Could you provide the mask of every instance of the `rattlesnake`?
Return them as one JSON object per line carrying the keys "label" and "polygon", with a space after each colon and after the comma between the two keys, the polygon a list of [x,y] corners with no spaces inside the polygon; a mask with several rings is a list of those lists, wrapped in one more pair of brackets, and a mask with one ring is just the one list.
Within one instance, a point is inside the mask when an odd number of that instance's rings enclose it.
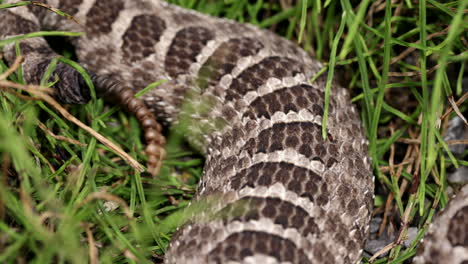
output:
{"label": "rattlesnake", "polygon": [[423,244],[418,250],[418,255],[413,262],[417,264],[428,263],[449,263],[464,264],[468,262],[468,184],[462,188],[462,190],[452,200],[440,214],[438,218],[432,223],[427,235]]}
{"label": "rattlesnake", "polygon": [[[368,232],[372,207],[374,186],[364,133],[355,107],[350,103],[348,92],[334,83],[332,87],[326,141],[321,137],[325,80],[320,78],[310,81],[323,66],[293,43],[265,30],[249,25],[212,17],[187,10],[159,1],[110,0],[106,1],[80,0],[52,0],[44,2],[73,16],[79,24],[38,7],[18,8],[1,11],[1,38],[39,30],[41,27],[83,32],[87,35],[72,39],[80,64],[89,71],[101,92],[112,95],[129,88],[136,92],[153,82],[163,79],[169,80],[145,94],[142,99],[158,118],[169,123],[187,120],[190,133],[187,137],[190,143],[206,154],[206,163],[196,199],[200,200],[211,196],[218,197],[210,211],[196,216],[176,232],[165,257],[166,263],[355,263],[359,261]],[[20,47],[26,58],[23,64],[26,80],[37,83],[54,54],[42,37],[22,40]],[[56,71],[62,80],[56,86],[56,97],[67,103],[84,102],[90,98],[81,76],[64,64],[59,64]],[[139,120],[148,121],[150,146],[148,152],[153,158],[151,166],[157,167],[155,160],[163,155],[155,148],[164,141],[156,136],[160,128],[149,120],[146,111]],[[457,259],[467,259],[467,239],[461,240],[459,236],[454,240],[465,247],[465,253],[452,253]],[[15,56],[14,45],[9,45],[4,50],[7,61],[12,62]],[[468,215],[466,204],[460,212],[449,211],[463,221]],[[189,110],[179,111],[182,104],[192,106]],[[135,99],[132,108],[144,109]],[[124,99],[116,95],[122,101],[131,101],[128,94]]]}

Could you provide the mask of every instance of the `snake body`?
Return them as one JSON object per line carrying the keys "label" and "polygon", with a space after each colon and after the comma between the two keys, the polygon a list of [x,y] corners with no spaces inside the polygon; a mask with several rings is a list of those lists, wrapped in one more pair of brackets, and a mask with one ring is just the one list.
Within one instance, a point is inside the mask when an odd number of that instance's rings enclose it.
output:
{"label": "snake body", "polygon": [[[166,263],[358,263],[368,232],[372,205],[374,184],[367,151],[367,143],[356,109],[350,102],[347,91],[336,84],[332,84],[326,140],[321,135],[325,84],[323,77],[310,81],[323,66],[293,43],[270,32],[250,25],[212,17],[177,7],[161,1],[127,0],[50,0],[45,2],[74,16],[80,25],[39,7],[17,8],[3,11],[0,35],[6,37],[47,28],[86,32],[82,37],[72,39],[80,64],[97,76],[137,91],[158,80],[169,80],[145,94],[143,100],[156,116],[168,123],[186,122],[190,132],[186,138],[207,157],[203,175],[197,194],[197,201],[213,196],[218,198],[209,211],[196,216],[175,233],[165,258]],[[23,65],[26,79],[33,82],[38,80],[45,63],[55,56],[43,38],[22,40],[20,47],[26,59]],[[78,76],[69,70],[63,70],[56,95],[63,101],[73,103],[86,101],[86,89],[69,87],[83,87]],[[14,58],[14,46],[6,46],[5,57],[11,62]]]}
{"label": "snake body", "polygon": [[446,263],[463,264],[468,263],[468,185],[465,185],[461,190],[448,204],[431,225],[427,234],[422,244],[418,249],[418,253],[414,260],[414,264]]}

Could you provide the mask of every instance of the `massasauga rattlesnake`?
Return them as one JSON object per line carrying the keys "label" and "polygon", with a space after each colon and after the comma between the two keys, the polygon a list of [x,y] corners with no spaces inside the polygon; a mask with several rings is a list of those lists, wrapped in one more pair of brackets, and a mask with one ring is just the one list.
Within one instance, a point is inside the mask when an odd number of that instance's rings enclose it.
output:
{"label": "massasauga rattlesnake", "polygon": [[[32,32],[44,28],[87,32],[84,36],[72,39],[80,63],[88,70],[101,94],[112,95],[138,113],[147,131],[146,139],[151,142],[147,150],[154,168],[162,155],[156,147],[164,142],[157,135],[160,128],[152,120],[146,108],[128,94],[118,94],[131,88],[135,92],[155,81],[163,79],[169,80],[144,95],[144,102],[162,121],[177,122],[177,116],[189,116],[191,134],[186,137],[206,155],[204,175],[198,191],[198,199],[215,194],[222,194],[210,213],[199,215],[176,232],[166,255],[166,263],[355,263],[359,261],[367,234],[373,200],[374,183],[367,151],[367,145],[356,109],[351,104],[346,90],[335,84],[332,88],[326,141],[321,136],[325,84],[322,77],[310,83],[311,78],[321,69],[321,65],[293,43],[272,33],[253,26],[207,16],[158,1],[130,0],[50,0],[45,2],[75,17],[80,25],[39,7],[17,8],[1,11],[0,34],[1,38]],[[440,238],[427,243],[437,254],[426,251],[419,258],[424,264],[424,257],[438,263],[436,256],[448,260],[447,256],[468,261],[467,245],[468,191],[466,187],[458,203],[450,205],[446,216],[439,218],[439,224],[450,223],[438,229]],[[26,81],[37,82],[50,61],[56,55],[41,37],[21,41],[20,47],[26,59],[23,64]],[[58,98],[70,104],[89,100],[87,88],[79,75],[67,66],[59,64],[55,72],[62,78],[56,86]],[[6,59],[12,63],[16,55],[11,44],[4,49]],[[193,112],[180,113],[179,106],[187,102],[194,105]],[[443,247],[437,245],[443,239]]]}

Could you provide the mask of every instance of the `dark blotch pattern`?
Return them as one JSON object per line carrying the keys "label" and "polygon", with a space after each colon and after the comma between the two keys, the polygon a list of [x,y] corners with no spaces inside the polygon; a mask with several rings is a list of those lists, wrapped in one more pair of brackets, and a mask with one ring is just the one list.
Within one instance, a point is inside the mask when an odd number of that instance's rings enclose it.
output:
{"label": "dark blotch pattern", "polygon": [[208,41],[214,38],[213,33],[209,29],[202,27],[188,27],[178,31],[171,44],[165,59],[165,68],[171,77],[175,77],[181,74],[186,73],[192,63],[196,62],[196,57],[201,51]]}
{"label": "dark blotch pattern", "polygon": [[[321,116],[323,115],[323,96],[322,92],[310,85],[301,84],[296,86],[279,89],[269,94],[267,94],[257,98],[250,104],[249,109],[244,115],[250,117],[251,119],[264,117],[269,119],[275,112],[282,112],[287,114],[289,112],[298,112],[303,109],[309,109],[313,114]],[[330,113],[333,113],[333,108],[331,103],[330,106]]]}
{"label": "dark blotch pattern", "polygon": [[297,229],[298,233],[302,234],[306,236],[310,234],[318,234],[319,230],[314,218],[309,216],[309,215],[304,209],[286,201],[277,198],[267,197],[269,198],[253,197],[245,197],[232,204],[227,205],[224,209],[220,211],[219,215],[225,223],[233,221],[238,221],[247,222],[251,220],[257,220],[260,218],[269,218],[276,224],[280,225],[284,228],[292,228]]}
{"label": "dark blotch pattern", "polygon": [[[216,84],[223,75],[232,71],[240,58],[257,54],[263,46],[258,40],[268,40],[268,33],[247,26],[192,14],[167,6],[167,12],[129,17],[130,27],[123,35],[122,50],[116,49],[114,44],[97,41],[99,37],[108,35],[124,13],[120,13],[130,1],[118,0],[96,0],[86,16],[86,35],[78,48],[78,54],[85,54],[83,62],[112,76],[120,76],[116,66],[104,62],[113,61],[123,53],[130,62],[138,61],[132,69],[121,75],[123,83],[139,87],[152,80],[151,70],[163,62],[169,76],[175,77],[186,72],[209,41],[214,39],[216,32],[236,37],[224,43],[216,43],[218,47],[199,72],[199,85],[203,87]],[[247,157],[232,156],[225,160],[217,159],[212,163],[233,168],[237,175],[230,180],[220,171],[212,170],[222,186],[229,184],[239,189],[243,186],[269,186],[276,182],[283,184],[289,190],[314,202],[314,206],[328,204],[327,195],[335,192],[335,186],[327,184],[321,176],[309,170],[284,162],[265,162],[240,171],[234,169],[243,168],[252,161]],[[235,140],[241,139],[241,135],[256,131],[255,138],[246,143],[245,147],[250,154],[288,149],[295,149],[311,160],[319,160],[328,166],[334,164],[338,149],[332,139],[324,143],[320,136],[320,126],[314,125],[309,121],[275,125],[261,132],[257,126],[248,124],[244,128],[238,123],[231,124],[238,129],[231,132]],[[302,250],[305,245],[296,245],[283,237],[256,231],[245,231],[230,236],[213,250],[208,258],[224,263],[228,260],[242,260],[255,253],[271,255],[279,260],[294,263],[310,263]],[[272,41],[270,51],[275,54],[246,69],[234,79],[225,99],[231,102],[241,98],[250,91],[255,91],[271,77],[280,78],[291,77],[304,71],[303,59],[304,53],[298,51],[291,42]],[[318,234],[339,241],[345,241],[342,235],[348,235],[350,231],[334,223],[329,230],[318,231],[316,221],[301,208],[281,199],[270,197],[266,198],[248,197],[238,202],[254,209],[238,216],[240,222],[267,217],[279,225],[298,229],[303,234]],[[317,114],[322,114],[319,92],[311,92],[312,87],[305,85],[276,91],[253,102],[251,106],[254,119],[260,116],[269,117],[276,111],[288,112],[310,109]],[[195,257],[200,245],[220,231],[208,223],[204,222],[191,229],[176,233],[174,240],[180,242],[177,253]],[[158,16],[167,19],[173,13],[181,13],[175,20],[181,19],[183,27],[174,37],[164,60],[156,62],[139,61],[154,52],[153,46],[159,41],[167,25]],[[67,87],[87,88],[81,78],[67,66],[58,63],[56,72],[62,80],[57,85],[59,95],[70,101],[79,102],[81,97],[89,97],[85,90],[67,90]],[[39,29],[33,22],[23,19],[10,19],[15,28],[9,27],[2,32],[28,33]],[[324,256],[316,263],[324,263],[335,258],[328,255],[326,247],[317,240],[313,240],[316,245],[305,253]],[[72,15],[78,12],[78,6],[85,0],[58,0],[61,9]],[[260,36],[252,39],[237,37],[248,29]],[[356,212],[358,204],[352,199],[345,207],[349,212]],[[23,45],[24,53],[34,53],[35,46]],[[350,252],[356,251],[357,245],[347,241],[346,246]],[[347,122],[355,116],[343,114],[339,121]],[[43,72],[47,64],[40,63],[34,70]],[[229,214],[235,217],[237,203],[229,209]],[[40,10],[37,17],[44,17],[48,10],[29,7]],[[173,96],[161,91],[164,98],[171,102]],[[297,55],[292,58],[282,57],[287,53]],[[132,9],[144,6],[132,2]],[[315,68],[318,64],[312,62],[307,68]],[[152,106],[159,103],[159,102],[147,101]],[[349,112],[345,107],[338,112]],[[225,25],[224,30],[215,24]],[[320,216],[328,217],[329,211]],[[180,83],[180,85],[192,85],[192,83]],[[336,220],[343,216],[333,215]],[[342,252],[336,252],[338,259]],[[249,120],[254,124],[259,120]],[[90,40],[95,44],[88,46]],[[39,53],[48,53],[45,49]]]}
{"label": "dark blotch pattern", "polygon": [[246,169],[242,170],[234,176],[232,178],[230,182],[232,189],[238,190],[247,186],[252,188],[260,186],[270,186],[276,183],[284,184],[285,188],[301,197],[307,198],[311,201],[315,202],[319,205],[325,205],[328,201],[327,195],[328,191],[326,182],[323,181],[322,177],[310,170],[284,162],[265,162],[256,164]]}
{"label": "dark blotch pattern", "polygon": [[248,92],[257,90],[262,85],[271,77],[279,78],[279,79],[290,76],[291,77],[304,71],[300,63],[292,59],[277,56],[273,56],[264,59],[260,62],[244,70],[238,77],[234,79],[230,87],[226,92],[226,100],[231,101],[240,99]]}
{"label": "dark blotch pattern", "polygon": [[226,74],[230,73],[235,66],[238,60],[243,57],[252,56],[258,53],[258,51],[264,46],[258,41],[251,38],[233,38],[221,44],[204,64],[201,68],[198,75],[197,85],[201,88],[204,89],[210,86],[216,85],[221,78]]}
{"label": "dark blotch pattern", "polygon": [[34,47],[25,42],[20,42],[19,47],[20,47],[20,51],[22,55],[26,56],[32,53],[36,53],[41,55],[45,57],[49,57],[54,55],[54,53],[52,49],[48,46],[46,45],[42,45]]}
{"label": "dark blotch pattern", "polygon": [[166,27],[165,22],[161,19],[156,16],[152,15],[145,15],[147,14],[134,17],[129,28],[127,30],[123,36],[123,42],[122,49],[125,58],[127,58],[130,62],[134,62],[143,59],[148,56],[155,52],[154,45],[158,42]]}
{"label": "dark blotch pattern", "polygon": [[[58,100],[63,103],[70,104],[80,104],[87,103],[90,98],[89,89],[81,75],[73,68],[63,63],[59,62],[56,67],[54,71],[48,81],[52,81],[55,75],[59,77],[59,81],[52,86],[54,89],[54,97]],[[50,59],[44,59],[43,61],[37,64],[37,65],[30,73],[31,78],[28,80],[32,83],[39,84],[41,80],[43,75],[50,63]]]}
{"label": "dark blotch pattern", "polygon": [[299,153],[313,160],[317,160],[323,163],[325,166],[330,167],[337,162],[336,157],[338,148],[335,142],[329,134],[328,136],[328,140],[324,141],[321,135],[321,126],[310,122],[293,122],[289,123],[279,123],[272,126],[271,128],[261,131],[258,137],[250,139],[246,144],[246,150],[252,155],[256,153],[268,153],[283,150],[290,148],[296,149]]}
{"label": "dark blotch pattern", "polygon": [[[36,16],[40,22],[41,23],[43,23],[46,16],[49,15],[53,14],[56,15],[54,13],[43,7],[35,5],[29,4],[31,5],[27,5],[28,10]],[[36,1],[39,2],[47,4],[47,1],[43,0],[41,1]],[[61,10],[65,11],[62,9],[61,9]]]}
{"label": "dark blotch pattern", "polygon": [[70,15],[75,15],[77,12],[78,14],[79,9],[78,9],[81,4],[82,4],[83,0],[60,0],[59,5],[60,9],[66,13]]}
{"label": "dark blotch pattern", "polygon": [[[335,264],[334,260],[334,256],[333,254],[327,247],[324,243],[320,242],[314,244],[313,250],[313,254],[316,261],[315,263],[328,264]],[[345,261],[342,263],[352,263],[349,261]]]}
{"label": "dark blotch pattern", "polygon": [[468,206],[464,206],[464,207],[457,211],[457,212],[453,217],[450,222],[447,237],[450,242],[453,246],[459,246],[468,247]]}
{"label": "dark blotch pattern", "polygon": [[92,37],[96,37],[105,34],[110,33],[112,29],[112,25],[116,20],[120,12],[124,7],[124,2],[121,0],[108,0],[106,1],[96,1],[88,13],[86,19],[86,31],[88,36]]}
{"label": "dark blotch pattern", "polygon": [[4,24],[10,25],[14,25],[15,26],[10,26],[5,28],[0,31],[0,36],[17,35],[30,33],[39,30],[39,27],[35,23],[20,16],[5,10],[1,10],[0,17],[5,20]]}
{"label": "dark blotch pattern", "polygon": [[[356,198],[354,198],[359,196],[359,190],[354,187],[353,185],[345,183],[343,183],[336,189],[337,193],[337,197],[336,199],[341,202],[343,208],[346,208],[347,212],[352,216],[355,216],[359,212],[360,204]],[[365,198],[372,199],[372,193],[371,192],[369,196]]]}
{"label": "dark blotch pattern", "polygon": [[280,262],[302,263],[306,264],[311,263],[305,254],[303,250],[299,248],[291,241],[272,234],[269,234],[264,232],[244,231],[245,232],[232,234],[209,253],[208,257],[209,263],[225,263],[228,261],[241,261],[247,257],[255,254],[262,254],[271,256],[275,258]]}

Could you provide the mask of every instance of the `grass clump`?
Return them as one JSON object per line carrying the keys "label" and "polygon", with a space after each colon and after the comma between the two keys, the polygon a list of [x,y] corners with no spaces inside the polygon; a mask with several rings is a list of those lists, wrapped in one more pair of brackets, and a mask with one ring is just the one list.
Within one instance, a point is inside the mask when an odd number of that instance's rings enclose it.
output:
{"label": "grass clump", "polygon": [[[362,1],[357,4],[348,0],[336,1],[249,1],[175,0],[170,2],[216,16],[220,16],[268,28],[296,42],[326,65],[329,83],[334,75],[342,85],[351,89],[353,100],[359,107],[369,141],[369,150],[377,180],[374,214],[383,217],[382,231],[384,226],[395,227],[397,236],[388,249],[389,255],[363,259],[363,263],[401,263],[412,257],[436,209],[446,204],[447,169],[468,165],[465,152],[455,155],[450,152],[449,142],[443,140],[449,120],[468,109],[463,102],[467,96],[462,86],[466,61],[466,1],[439,2],[431,0],[413,1]],[[24,84],[21,68],[0,78],[0,263],[28,262],[35,263],[69,262],[138,263],[160,262],[173,232],[185,216],[180,210],[186,207],[194,194],[203,166],[202,158],[185,146],[182,137],[172,129],[168,129],[167,159],[157,180],[150,179],[114,154],[110,148],[57,112],[56,108],[40,99],[45,94],[34,95],[9,88],[11,83]],[[102,100],[93,100],[86,105],[68,107],[69,113],[120,146],[141,163],[145,160],[139,127],[135,119],[116,107],[105,107]],[[417,237],[408,248],[401,248],[409,225],[420,227]],[[33,35],[75,36],[75,33],[54,32],[50,33],[38,32]],[[0,61],[0,75],[10,69],[5,61]],[[8,7],[0,1],[0,8]]]}

